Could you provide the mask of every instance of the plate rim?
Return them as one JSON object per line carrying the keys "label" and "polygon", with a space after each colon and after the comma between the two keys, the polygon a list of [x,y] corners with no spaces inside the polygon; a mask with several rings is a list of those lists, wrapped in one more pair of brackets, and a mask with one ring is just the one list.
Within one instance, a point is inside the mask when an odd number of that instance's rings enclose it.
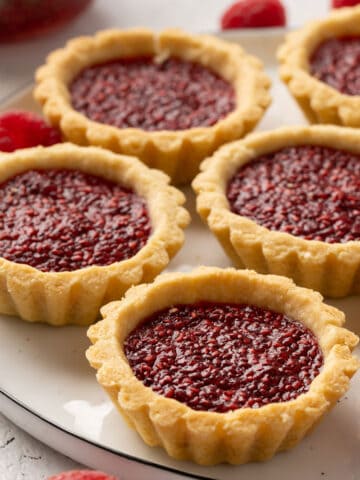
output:
{"label": "plate rim", "polygon": [[[21,409],[32,415],[49,426],[76,439],[106,452],[136,463],[140,463],[151,468],[163,470],[174,474],[181,475],[184,477],[197,480],[215,480],[214,477],[202,476],[188,473],[178,469],[157,463],[131,455],[101,444],[65,428],[58,423],[50,419],[26,405],[23,401],[17,399],[11,394],[1,387],[0,388],[0,395],[1,395]],[[36,435],[32,435],[36,438]]]}
{"label": "plate rim", "polygon": [[8,107],[8,103],[9,104],[17,99],[17,97],[20,97],[24,95],[35,84],[34,79],[28,78],[23,84],[18,87],[14,90],[4,96],[4,97],[0,98],[0,112],[1,112],[5,111]]}

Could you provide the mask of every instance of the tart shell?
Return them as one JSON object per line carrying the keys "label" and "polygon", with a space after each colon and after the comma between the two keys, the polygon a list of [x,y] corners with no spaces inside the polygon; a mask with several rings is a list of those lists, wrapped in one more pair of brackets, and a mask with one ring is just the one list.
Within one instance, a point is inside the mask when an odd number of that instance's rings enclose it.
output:
{"label": "tart shell", "polygon": [[61,144],[51,147],[39,147],[20,150],[13,153],[0,155],[0,182],[27,170],[36,169],[62,168],[80,170],[121,184],[134,190],[146,200],[152,226],[152,232],[145,246],[133,257],[107,266],[92,266],[68,272],[44,272],[25,264],[17,263],[0,258],[0,313],[16,315],[29,322],[45,322],[55,326],[68,324],[89,325],[97,318],[100,306],[112,300],[120,298],[130,286],[146,281],[151,281],[168,263],[182,245],[184,240],[183,230],[189,222],[189,215],[181,206],[186,200],[181,192],[168,185],[169,178],[161,172],[149,169],[135,158],[117,154],[95,147],[80,147],[70,144]]}
{"label": "tart shell", "polygon": [[264,154],[276,151],[284,147],[309,144],[326,146],[360,154],[360,134],[354,129],[344,129],[334,126],[316,126],[312,127],[285,127],[277,130],[251,135],[242,141],[234,142],[222,147],[211,157],[203,162],[201,168],[202,172],[195,179],[192,184],[197,196],[197,211],[215,235],[228,255],[238,268],[250,268],[262,273],[270,273],[290,277],[299,285],[319,291],[325,296],[338,297],[360,293],[360,241],[332,244],[314,240],[306,240],[283,232],[271,231],[249,219],[231,212],[226,195],[227,183],[239,167]]}
{"label": "tart shell", "polygon": [[[352,349],[357,343],[358,337],[340,326],[345,322],[343,313],[323,303],[321,294],[295,286],[291,280],[276,276],[264,276],[251,271],[201,267],[189,274],[170,273],[159,276],[153,284],[137,286],[129,290],[122,302],[114,302],[102,308],[104,320],[89,328],[88,335],[94,345],[86,353],[89,362],[97,371],[97,378],[129,425],[136,429],[145,442],[151,446],[162,446],[170,456],[180,460],[190,460],[206,466],[224,462],[235,464],[267,460],[277,452],[290,448],[297,444],[305,435],[348,389],[350,379],[359,366],[359,362],[350,354]],[[225,413],[197,411],[173,399],[166,398],[154,392],[135,377],[129,365],[123,350],[123,343],[129,333],[145,318],[157,311],[174,304],[185,303],[194,303],[201,300],[251,304],[281,312],[306,325],[315,335],[324,354],[324,364],[320,373],[313,381],[308,392],[291,401],[269,404],[258,409],[244,408]]]}
{"label": "tart shell", "polygon": [[[175,184],[188,183],[197,173],[201,161],[223,143],[240,138],[255,127],[270,102],[269,89],[270,81],[263,71],[262,64],[257,59],[246,54],[239,45],[228,43],[210,36],[191,36],[177,30],[167,30],[158,34],[146,29],[110,30],[97,33],[94,37],[80,37],[70,41],[65,47],[50,54],[45,65],[38,69],[36,75],[37,86],[34,93],[35,98],[42,105],[44,114],[50,122],[60,128],[67,140],[82,145],[96,145],[121,153],[137,156],[150,167],[160,169],[167,173]],[[171,55],[189,61],[195,61],[211,69],[234,86],[238,107],[212,127],[193,128],[186,130],[149,132],[134,128],[121,129],[93,121],[73,109],[69,92],[67,87],[74,77],[85,67],[118,58],[145,56],[153,56],[161,62]]]}
{"label": "tart shell", "polygon": [[280,63],[280,75],[308,119],[312,123],[327,123],[352,127],[360,127],[360,95],[347,95],[342,93],[312,76],[309,70],[309,59],[313,51],[324,41],[331,38],[345,36],[360,36],[360,6],[355,7],[336,9],[325,19],[307,24],[303,29],[288,34],[284,43],[278,50],[278,59]]}

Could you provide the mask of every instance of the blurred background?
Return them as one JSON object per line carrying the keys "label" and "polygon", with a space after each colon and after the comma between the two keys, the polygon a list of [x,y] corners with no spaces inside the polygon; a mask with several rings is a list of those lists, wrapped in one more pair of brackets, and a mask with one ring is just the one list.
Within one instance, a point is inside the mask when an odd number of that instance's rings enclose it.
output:
{"label": "blurred background", "polygon": [[[97,30],[112,27],[148,26],[157,29],[169,27],[179,27],[192,32],[217,32],[220,28],[220,18],[225,9],[233,2],[228,0],[58,0],[53,15],[57,22],[70,21],[55,30],[50,30],[44,35],[29,38],[15,43],[1,41],[1,27],[0,32],[0,102],[5,100],[9,96],[30,83],[36,66],[42,63],[47,53],[55,48],[62,46],[66,40],[74,36],[92,33]],[[330,9],[330,0],[284,0],[288,17],[288,27],[292,28],[301,25],[307,20],[322,16]],[[29,3],[34,10],[37,4],[44,5],[51,3],[46,0],[0,0],[0,28],[2,18],[6,13],[5,5],[12,4],[19,10],[19,5]],[[72,14],[84,8],[83,12],[71,20]]]}

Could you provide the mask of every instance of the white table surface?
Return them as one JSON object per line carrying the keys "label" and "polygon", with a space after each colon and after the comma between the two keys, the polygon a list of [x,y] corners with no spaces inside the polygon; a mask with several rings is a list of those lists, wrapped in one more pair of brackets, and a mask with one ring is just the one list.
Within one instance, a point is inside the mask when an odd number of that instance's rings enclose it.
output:
{"label": "white table surface", "polygon": [[[4,44],[0,46],[0,103],[31,82],[35,68],[42,63],[47,53],[63,44],[69,38],[83,34],[89,34],[97,30],[112,27],[146,26],[159,29],[171,26],[179,27],[192,32],[215,32],[219,27],[219,18],[224,8],[230,4],[232,0],[95,0],[94,4],[80,18],[58,32],[26,43]],[[0,480],[44,480],[50,475],[67,470],[84,467],[55,452],[23,432],[0,414]],[[330,0],[283,0],[287,7],[289,26],[299,26],[307,20],[323,16],[328,9]]]}

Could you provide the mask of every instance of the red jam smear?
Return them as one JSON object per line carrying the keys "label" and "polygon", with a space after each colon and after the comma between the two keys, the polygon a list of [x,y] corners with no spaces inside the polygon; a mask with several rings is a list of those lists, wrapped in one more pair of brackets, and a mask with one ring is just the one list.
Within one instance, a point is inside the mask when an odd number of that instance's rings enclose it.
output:
{"label": "red jam smear", "polygon": [[50,169],[48,170],[32,170],[16,175],[0,185],[0,256],[13,262],[26,264],[46,272],[52,271],[56,272],[71,271],[93,265],[105,266],[132,257],[145,245],[151,231],[148,211],[144,200],[132,191],[108,180],[76,170]]}
{"label": "red jam smear", "polygon": [[334,38],[327,40],[320,44],[310,58],[310,71],[313,76],[344,94],[351,95],[360,95],[360,37],[343,37],[341,38]]}
{"label": "red jam smear", "polygon": [[321,146],[304,145],[304,146],[289,147],[262,156],[240,168],[229,182],[227,188],[227,197],[233,212],[246,217],[271,230],[285,232],[309,240],[316,240],[332,243],[341,243],[360,240],[360,156],[352,153]]}
{"label": "red jam smear", "polygon": [[314,334],[302,324],[279,313],[250,305],[200,302],[187,305],[181,304],[156,312],[130,333],[124,344],[125,354],[136,377],[154,391],[166,397],[175,399],[196,410],[212,411],[221,413],[245,407],[258,408],[273,402],[283,402],[294,399],[308,390],[312,381],[318,374],[323,363],[322,353]]}
{"label": "red jam smear", "polygon": [[182,60],[177,58],[170,58],[160,64],[151,57],[136,58],[120,59],[86,68],[76,77],[70,86],[70,90],[73,107],[92,120],[120,128],[138,128],[149,131],[170,130],[181,130],[190,128],[211,126],[235,109],[235,93],[233,87],[215,73],[200,64]]}

